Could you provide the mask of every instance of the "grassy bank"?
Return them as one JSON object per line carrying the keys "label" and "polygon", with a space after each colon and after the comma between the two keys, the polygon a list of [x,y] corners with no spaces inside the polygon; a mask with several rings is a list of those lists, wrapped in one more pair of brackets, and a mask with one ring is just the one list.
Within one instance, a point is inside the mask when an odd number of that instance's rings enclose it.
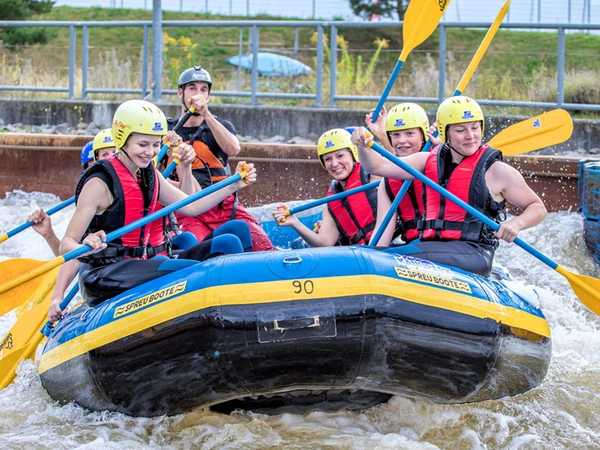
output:
{"label": "grassy bank", "polygon": [[[556,95],[557,34],[500,30],[480,64],[465,93],[476,98],[529,101],[555,101]],[[163,88],[174,88],[178,74],[188,66],[199,63],[210,70],[217,90],[250,90],[250,75],[244,73],[238,74],[235,67],[227,64],[224,59],[239,53],[240,28],[165,27],[164,66]],[[399,28],[355,29],[339,30],[343,39],[338,41],[344,48],[338,57],[337,94],[380,95],[401,50]],[[131,27],[118,28],[90,28],[90,70],[88,74],[88,86],[96,88],[140,88],[143,29]],[[36,86],[68,86],[69,28],[52,29],[55,35],[48,45],[16,48],[0,47],[0,84]],[[597,80],[600,69],[600,37],[581,33],[567,34],[565,102],[600,103],[600,85]],[[412,52],[391,95],[437,97],[439,36],[437,30],[429,39]],[[446,93],[451,95],[487,30],[449,29],[447,37],[447,74]],[[110,21],[151,20],[151,10],[54,7],[49,14],[38,16],[32,20],[83,21]],[[260,28],[260,48],[290,54],[294,46],[294,28]],[[260,79],[260,91],[315,93],[315,75],[289,79]],[[314,29],[302,28],[299,33],[297,58],[313,68],[315,64]],[[164,11],[163,20],[216,20],[247,19],[202,14]],[[265,104],[303,105],[311,102],[294,99],[290,100],[264,100]],[[24,93],[9,91],[1,96],[65,96],[51,93]],[[340,102],[339,106],[368,108],[374,106],[366,102]],[[328,102],[329,74],[324,74],[324,102]],[[245,102],[247,99],[213,98],[217,102]],[[248,29],[242,35],[244,53],[248,50]],[[76,96],[81,92],[81,72],[76,77]],[[92,98],[116,98],[116,95],[92,94]],[[278,19],[261,16],[254,19]],[[77,57],[80,65],[81,55],[79,50]],[[82,40],[79,29],[78,44]]]}

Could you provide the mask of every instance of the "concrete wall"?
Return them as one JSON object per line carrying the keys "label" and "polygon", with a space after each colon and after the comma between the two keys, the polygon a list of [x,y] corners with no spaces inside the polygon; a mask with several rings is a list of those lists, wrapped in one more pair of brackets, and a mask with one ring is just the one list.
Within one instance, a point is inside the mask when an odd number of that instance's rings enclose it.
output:
{"label": "concrete wall", "polygon": [[[299,108],[213,104],[210,109],[215,114],[232,122],[240,135],[260,138],[281,135],[288,139],[298,136],[316,140],[320,134],[331,128],[360,125],[364,124],[365,110],[318,108]],[[101,129],[109,125],[114,111],[121,102],[66,100],[0,99],[0,117],[6,123],[19,123],[34,125],[68,123],[72,128],[81,122],[95,122]],[[596,149],[592,153],[600,153],[600,120],[592,120],[576,119],[573,135],[570,140],[558,146],[546,149],[541,154],[563,154],[576,151]],[[498,131],[524,118],[512,116],[490,117],[486,118],[486,140]],[[168,117],[178,116],[180,104],[171,102],[160,102],[159,105]]]}

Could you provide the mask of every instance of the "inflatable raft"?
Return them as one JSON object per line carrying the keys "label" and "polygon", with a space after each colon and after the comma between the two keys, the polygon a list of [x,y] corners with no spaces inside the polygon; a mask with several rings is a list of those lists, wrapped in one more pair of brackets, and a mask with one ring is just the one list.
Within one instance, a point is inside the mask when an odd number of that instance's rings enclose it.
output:
{"label": "inflatable raft", "polygon": [[271,413],[306,411],[312,409],[368,408],[397,395],[425,398],[444,403],[472,402],[520,394],[542,383],[551,359],[551,336],[548,323],[538,307],[499,282],[429,262],[361,246],[352,246],[229,255],[198,263],[142,285],[92,308],[82,305],[57,324],[44,347],[39,366],[42,384],[53,398],[63,403],[74,402],[91,410],[111,410],[136,416],[175,415],[201,406],[224,412],[239,408]]}

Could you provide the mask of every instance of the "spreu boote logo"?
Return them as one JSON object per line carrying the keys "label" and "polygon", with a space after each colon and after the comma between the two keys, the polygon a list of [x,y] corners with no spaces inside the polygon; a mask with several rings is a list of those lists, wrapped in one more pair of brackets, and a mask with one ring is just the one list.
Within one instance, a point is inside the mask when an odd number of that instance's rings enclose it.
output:
{"label": "spreu boote logo", "polygon": [[539,118],[537,118],[533,123],[533,127],[536,128],[541,128],[541,122]]}
{"label": "spreu boote logo", "polygon": [[464,111],[462,118],[463,119],[474,119],[474,116],[470,110],[466,111]]}
{"label": "spreu boote logo", "polygon": [[330,148],[334,146],[334,145],[333,141],[330,140],[326,142],[325,147],[326,148]]}
{"label": "spreu boote logo", "polygon": [[397,119],[394,125],[395,126],[404,126],[406,125],[402,118],[398,119]]}
{"label": "spreu boote logo", "polygon": [[164,131],[162,124],[159,122],[155,122],[154,127],[153,126],[152,131]]}

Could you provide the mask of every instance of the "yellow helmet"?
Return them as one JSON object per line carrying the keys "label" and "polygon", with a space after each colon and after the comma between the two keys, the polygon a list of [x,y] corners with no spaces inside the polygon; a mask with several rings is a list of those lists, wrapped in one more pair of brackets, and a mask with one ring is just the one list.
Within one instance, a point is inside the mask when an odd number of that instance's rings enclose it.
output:
{"label": "yellow helmet", "polygon": [[112,136],[118,150],[123,148],[129,136],[133,133],[162,136],[167,133],[167,121],[165,115],[158,107],[151,103],[143,100],[130,100],[121,104],[116,110],[113,118],[112,131]]}
{"label": "yellow helmet", "polygon": [[93,152],[93,158],[94,162],[98,160],[98,151],[105,148],[116,147],[114,141],[112,137],[112,128],[108,128],[100,131],[95,137],[92,144]]}
{"label": "yellow helmet", "polygon": [[455,96],[444,100],[440,105],[437,111],[436,119],[439,136],[442,142],[447,142],[447,127],[453,124],[466,123],[480,121],[482,136],[484,129],[484,117],[481,108],[477,102],[469,97],[463,96]]}
{"label": "yellow helmet", "polygon": [[323,156],[329,153],[345,149],[348,149],[351,153],[355,162],[358,161],[358,152],[356,146],[351,141],[351,134],[346,129],[336,128],[323,133],[320,137],[317,143],[317,151],[319,159],[325,169],[325,165],[323,161]]}
{"label": "yellow helmet", "polygon": [[391,143],[391,132],[415,128],[421,129],[424,141],[427,140],[426,132],[429,127],[429,119],[424,109],[420,106],[414,103],[402,103],[393,107],[389,112],[387,116],[385,126],[388,137]]}

